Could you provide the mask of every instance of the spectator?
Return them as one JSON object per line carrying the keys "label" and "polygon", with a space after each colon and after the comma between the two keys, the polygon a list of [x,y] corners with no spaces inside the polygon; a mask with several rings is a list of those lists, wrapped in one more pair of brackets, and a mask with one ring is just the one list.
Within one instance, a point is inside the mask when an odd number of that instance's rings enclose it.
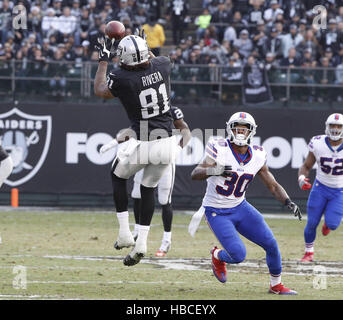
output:
{"label": "spectator", "polygon": [[263,49],[263,54],[265,57],[268,52],[269,52],[273,54],[276,58],[276,59],[280,59],[282,56],[282,42],[280,38],[278,37],[278,33],[276,29],[277,28],[272,28],[270,33],[270,37],[265,41]]}
{"label": "spectator", "polygon": [[81,15],[79,19],[78,28],[78,32],[80,35],[80,41],[82,44],[82,41],[87,40],[89,37],[89,31],[93,28],[94,24],[92,20],[91,18],[90,20],[89,12],[87,8],[88,7],[83,7],[81,13]]}
{"label": "spectator", "polygon": [[[57,25],[57,29],[61,36],[63,41],[70,35],[74,33],[76,29],[77,19],[73,15],[72,17],[71,12],[69,7],[64,7],[63,10],[63,15],[61,15],[58,19]],[[79,38],[78,41],[79,43]]]}
{"label": "spectator", "polygon": [[52,8],[50,8],[46,10],[46,14],[42,19],[41,29],[44,37],[50,37],[50,35],[58,31],[59,23],[58,17],[56,17],[56,13],[54,9]]}
{"label": "spectator", "polygon": [[[331,61],[326,57],[322,57],[320,61],[321,62],[320,66],[322,69],[316,71],[316,75],[315,78],[316,82],[322,85],[331,85],[335,83],[335,73],[333,67],[332,69]],[[324,87],[320,87],[317,91],[317,98],[318,102],[331,101],[332,101],[335,95],[335,91],[331,88]]]}
{"label": "spectator", "polygon": [[303,17],[305,15],[306,9],[304,4],[302,1],[294,0],[289,0],[284,2],[284,7],[283,5],[285,19],[289,20],[293,18],[295,16]]}
{"label": "spectator", "polygon": [[113,19],[115,20],[119,20],[119,21],[124,17],[129,17],[132,21],[133,17],[132,7],[128,5],[128,1],[126,0],[120,0],[120,5],[118,9],[114,11],[113,15]]}
{"label": "spectator", "polygon": [[316,58],[319,53],[319,44],[317,40],[314,35],[313,30],[310,29],[306,31],[305,37],[302,42],[299,43],[297,47],[297,50],[301,53],[308,49],[311,51],[312,55],[312,56]]}
{"label": "spectator", "polygon": [[243,29],[240,33],[240,37],[234,41],[233,46],[239,53],[241,57],[246,58],[249,56],[253,49],[253,44],[251,40],[249,38],[249,32],[245,29]]}
{"label": "spectator", "polygon": [[49,60],[53,59],[54,54],[54,50],[52,48],[50,44],[49,39],[45,39],[43,40],[42,51],[42,57],[43,55],[46,59],[46,61],[51,61]]}
{"label": "spectator", "polygon": [[280,61],[280,66],[283,66],[291,68],[298,67],[299,67],[301,62],[300,61],[296,56],[297,56],[297,52],[295,48],[293,47],[291,48],[290,48],[288,52],[288,56]]}
{"label": "spectator", "polygon": [[205,31],[204,36],[204,42],[205,46],[206,46],[210,45],[213,41],[217,41],[217,37],[216,30],[214,26],[210,25]]}
{"label": "spectator", "polygon": [[205,31],[208,27],[210,25],[211,19],[212,17],[207,8],[205,8],[202,13],[202,14],[195,18],[195,25],[199,26],[198,27],[196,33],[196,39],[198,43],[202,37],[203,38]]}
{"label": "spectator", "polygon": [[270,2],[270,7],[264,11],[264,13],[263,17],[267,24],[271,27],[274,22],[275,21],[278,14],[279,14],[283,15],[284,11],[281,9],[279,4],[277,0],[273,0],[271,1]]}
{"label": "spectator", "polygon": [[133,18],[133,22],[134,28],[138,28],[138,27],[143,25],[147,23],[148,20],[147,17],[146,11],[144,7],[142,6],[137,6],[136,10],[134,11]]}
{"label": "spectator", "polygon": [[80,0],[73,0],[72,3],[71,11],[71,15],[76,17],[79,21],[79,19],[81,15]]}
{"label": "spectator", "polygon": [[219,64],[224,64],[227,62],[226,59],[227,51],[223,46],[222,47],[218,41],[213,41],[209,47],[204,48],[203,53],[213,58],[216,58]]}
{"label": "spectator", "polygon": [[215,24],[217,34],[219,42],[222,42],[225,30],[226,29],[228,24],[232,21],[233,17],[233,15],[231,11],[227,10],[226,5],[224,0],[219,0],[218,6],[217,9],[212,15],[211,23]]}
{"label": "spectator", "polygon": [[289,53],[289,49],[294,47],[295,48],[304,40],[302,35],[298,34],[297,31],[297,26],[293,24],[290,27],[290,33],[287,34],[282,37],[282,50],[284,58],[286,58],[287,57]]}
{"label": "spectator", "polygon": [[233,54],[233,55],[229,57],[228,67],[225,68],[224,67],[222,76],[224,80],[231,81],[240,81],[242,78],[242,61],[240,60],[238,55]]}
{"label": "spectator", "polygon": [[338,52],[339,48],[339,42],[338,35],[337,24],[335,19],[330,19],[329,22],[329,26],[328,30],[324,30],[322,33],[320,41],[321,44],[323,49],[324,50],[329,47],[330,47],[335,54]]}
{"label": "spectator", "polygon": [[42,15],[39,7],[37,6],[33,6],[31,9],[31,11],[28,16],[28,31],[31,32],[40,33],[41,31],[41,27]]}
{"label": "spectator", "polygon": [[263,20],[261,20],[257,22],[256,26],[257,26],[253,35],[252,34],[252,39],[254,47],[258,50],[259,55],[263,57],[265,56],[265,48],[268,38],[265,31],[265,25]]}
{"label": "spectator", "polygon": [[163,26],[159,24],[155,21],[151,20],[147,23],[149,24],[144,24],[143,27],[142,27],[146,34],[146,38],[148,45],[152,52],[155,56],[159,56],[160,54],[160,50],[163,46],[165,41],[165,37],[164,30]]}
{"label": "spectator", "polygon": [[250,33],[255,33],[256,31],[257,26],[259,22],[263,21],[263,13],[262,2],[259,0],[252,0],[249,7],[248,17],[247,22],[249,23],[250,27]]}
{"label": "spectator", "polygon": [[12,13],[10,8],[9,6],[9,2],[8,0],[4,0],[2,4],[2,8],[0,10],[0,40],[3,45],[7,40],[7,33],[10,29],[11,27],[10,25],[11,21],[11,17]]}
{"label": "spectator", "polygon": [[184,22],[186,18],[190,18],[188,17],[189,9],[189,4],[187,0],[179,0],[177,1],[171,0],[168,1],[166,14],[167,20],[171,21],[172,28],[173,32],[173,41],[174,45],[178,45],[178,44],[183,37],[185,27],[185,23]]}
{"label": "spectator", "polygon": [[55,12],[56,17],[60,17],[62,14],[62,0],[53,0],[53,8]]}
{"label": "spectator", "polygon": [[48,71],[48,75],[51,79],[49,82],[50,88],[52,91],[52,95],[55,96],[65,96],[66,92],[66,79],[65,77],[68,71],[67,66],[64,62],[63,55],[64,55],[62,50],[59,49],[55,51],[54,58],[54,62],[50,64],[49,65]]}
{"label": "spectator", "polygon": [[243,16],[247,14],[248,12],[249,4],[249,0],[235,0],[234,3],[235,11],[239,11],[242,15]]}

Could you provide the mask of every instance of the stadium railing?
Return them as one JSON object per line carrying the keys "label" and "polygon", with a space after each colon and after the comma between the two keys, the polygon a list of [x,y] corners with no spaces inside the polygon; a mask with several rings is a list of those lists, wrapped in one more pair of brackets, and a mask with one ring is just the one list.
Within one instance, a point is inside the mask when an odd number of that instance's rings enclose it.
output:
{"label": "stadium railing", "polygon": [[[32,101],[48,101],[89,102],[100,101],[93,95],[93,84],[98,62],[52,61],[46,62],[40,61],[10,60],[12,61],[0,61],[0,96],[3,102],[24,101],[28,98]],[[198,104],[202,106],[211,106],[240,105],[242,98],[242,83],[243,66],[233,67],[226,65],[203,65],[175,64],[171,74],[172,92],[172,101],[181,102],[185,104]],[[287,67],[273,66],[266,71],[274,100],[273,108],[279,101],[281,106],[285,106],[288,102],[292,105],[297,102],[299,106],[315,106],[317,101],[318,107],[324,104],[341,104],[343,83],[343,68],[301,67]]]}

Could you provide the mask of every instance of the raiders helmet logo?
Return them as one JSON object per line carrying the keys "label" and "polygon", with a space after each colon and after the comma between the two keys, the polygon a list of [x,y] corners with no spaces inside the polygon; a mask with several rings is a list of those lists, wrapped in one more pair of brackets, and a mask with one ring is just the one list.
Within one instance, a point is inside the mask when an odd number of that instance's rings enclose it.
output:
{"label": "raiders helmet logo", "polygon": [[30,115],[23,112],[16,108],[0,115],[0,144],[12,158],[14,167],[12,173],[4,183],[10,186],[18,186],[24,184],[35,176],[42,166],[47,156],[51,140],[52,124],[51,116]]}

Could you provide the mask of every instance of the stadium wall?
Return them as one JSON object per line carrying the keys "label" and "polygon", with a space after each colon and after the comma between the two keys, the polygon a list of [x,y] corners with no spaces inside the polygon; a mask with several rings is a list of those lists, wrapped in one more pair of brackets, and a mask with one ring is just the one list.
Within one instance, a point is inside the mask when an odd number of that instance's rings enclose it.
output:
{"label": "stadium wall", "polygon": [[[0,204],[9,204],[9,195],[12,188],[18,188],[22,205],[90,206],[105,207],[113,206],[111,191],[110,169],[114,154],[112,150],[101,156],[99,152],[101,145],[111,140],[119,130],[130,125],[125,112],[119,104],[37,104],[23,103],[15,106],[8,104],[0,104],[0,137],[2,145],[15,157],[15,169],[0,191]],[[192,141],[178,158],[173,198],[174,208],[195,209],[201,204],[201,198],[205,190],[206,183],[191,181],[190,173],[203,156],[207,139],[212,135],[223,135],[226,122],[232,113],[239,111],[249,112],[255,117],[258,127],[253,143],[266,149],[268,156],[268,165],[277,179],[285,188],[292,198],[297,199],[304,205],[308,193],[299,189],[297,183],[297,171],[307,153],[307,143],[312,136],[323,134],[325,118],[336,110],[299,110],[295,108],[275,109],[259,107],[227,108],[202,108],[188,105],[182,109],[193,135]],[[281,208],[257,178],[249,187],[246,196],[262,210]],[[312,171],[311,180],[315,176]]]}

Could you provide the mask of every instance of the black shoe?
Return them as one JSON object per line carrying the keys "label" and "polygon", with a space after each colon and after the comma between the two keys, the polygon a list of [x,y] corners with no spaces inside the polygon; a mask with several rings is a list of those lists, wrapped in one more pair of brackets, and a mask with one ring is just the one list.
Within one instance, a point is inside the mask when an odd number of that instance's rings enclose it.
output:
{"label": "black shoe", "polygon": [[140,261],[144,256],[144,254],[142,253],[135,253],[133,257],[129,256],[131,255],[129,254],[125,257],[123,261],[124,265],[128,266],[132,266],[138,264]]}

